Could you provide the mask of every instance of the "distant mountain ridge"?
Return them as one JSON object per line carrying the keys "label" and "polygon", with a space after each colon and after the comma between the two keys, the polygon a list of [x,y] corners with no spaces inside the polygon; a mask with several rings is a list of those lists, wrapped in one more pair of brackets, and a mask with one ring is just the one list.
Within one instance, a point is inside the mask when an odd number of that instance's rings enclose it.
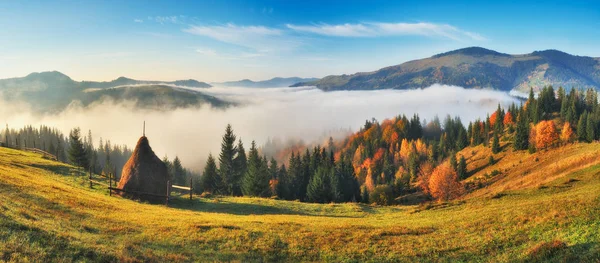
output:
{"label": "distant mountain ridge", "polygon": [[258,81],[254,81],[247,79],[236,81],[218,82],[210,83],[215,86],[228,87],[238,87],[259,88],[287,87],[300,82],[309,82],[319,80],[316,78],[306,78],[292,77],[284,78],[280,77],[276,77],[268,80]]}
{"label": "distant mountain ridge", "polygon": [[57,71],[32,73],[24,77],[4,79],[0,79],[0,93],[5,100],[12,101],[22,101],[28,103],[36,110],[40,112],[54,112],[62,110],[75,101],[80,101],[84,106],[105,98],[109,98],[118,102],[126,100],[136,101],[136,106],[140,108],[167,109],[195,106],[206,104],[217,107],[221,107],[233,104],[215,97],[202,93],[200,89],[185,89],[177,87],[206,88],[211,87],[209,84],[195,80],[161,81],[149,81],[137,80],[121,77],[114,80],[105,82],[83,81],[79,82],[72,80],[69,76]]}
{"label": "distant mountain ridge", "polygon": [[427,87],[436,84],[441,84],[461,86],[467,88],[491,88],[504,91],[528,92],[531,87],[536,91],[547,85],[562,86],[568,89],[573,87],[580,88],[594,88],[600,90],[600,58],[577,56],[556,50],[545,50],[522,55],[511,55],[479,47],[469,47],[435,55],[429,58],[410,61],[402,64],[383,68],[372,72],[361,72],[349,75],[331,75],[315,81],[297,83],[291,86],[314,86],[325,91],[344,90],[410,89]]}

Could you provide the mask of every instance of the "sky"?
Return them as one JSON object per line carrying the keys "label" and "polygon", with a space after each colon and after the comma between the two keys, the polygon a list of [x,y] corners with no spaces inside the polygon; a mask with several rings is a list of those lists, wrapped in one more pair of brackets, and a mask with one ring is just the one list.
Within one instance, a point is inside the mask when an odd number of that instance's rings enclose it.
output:
{"label": "sky", "polygon": [[313,77],[369,71],[469,46],[479,46],[510,54],[525,54],[536,50],[557,49],[571,54],[600,57],[600,2],[594,1],[310,1],[226,1],[222,0],[190,1],[91,1],[0,1],[0,78],[19,77],[34,72],[57,70],[79,81],[86,80],[108,81],[123,76],[146,80],[195,79],[208,82],[244,79],[260,80],[275,77]]}

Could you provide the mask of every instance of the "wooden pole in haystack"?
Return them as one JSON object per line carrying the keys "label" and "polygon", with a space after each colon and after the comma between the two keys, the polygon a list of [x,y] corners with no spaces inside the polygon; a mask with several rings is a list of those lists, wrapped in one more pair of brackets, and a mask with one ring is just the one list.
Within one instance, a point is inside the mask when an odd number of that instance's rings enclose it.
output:
{"label": "wooden pole in haystack", "polygon": [[110,172],[108,173],[109,179],[109,196],[112,196],[112,173]]}
{"label": "wooden pole in haystack", "polygon": [[170,193],[170,181],[167,181],[167,190],[166,197],[166,201],[165,205],[168,206],[169,199]]}
{"label": "wooden pole in haystack", "polygon": [[190,175],[190,195],[189,197],[191,201],[192,199],[192,193],[193,189],[192,178]]}

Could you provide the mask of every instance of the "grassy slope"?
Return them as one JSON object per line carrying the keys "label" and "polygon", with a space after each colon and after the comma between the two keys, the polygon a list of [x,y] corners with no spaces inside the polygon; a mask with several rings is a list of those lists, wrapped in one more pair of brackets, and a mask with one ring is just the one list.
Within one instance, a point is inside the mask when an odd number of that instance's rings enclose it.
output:
{"label": "grassy slope", "polygon": [[[472,198],[451,203],[425,206],[376,207],[353,204],[328,204],[324,205],[251,198],[221,198],[186,200],[176,200],[172,207],[144,204],[107,195],[103,189],[89,190],[82,177],[71,176],[74,168],[40,158],[37,154],[0,148],[0,261],[215,261],[421,261],[488,261],[571,260],[600,261],[600,165],[595,158],[590,165],[580,164],[579,168],[567,169],[553,180],[544,183],[544,187],[515,187],[510,190],[494,183],[487,188],[502,189],[503,196],[485,188],[470,194]],[[543,165],[546,157],[555,156],[549,163],[587,152],[598,152],[599,144],[577,144],[558,154],[553,152],[538,154],[539,162],[532,165],[524,152],[522,168],[534,171]],[[548,255],[543,255],[548,243],[558,239],[568,246]],[[504,167],[514,154],[509,154],[493,166]],[[521,176],[514,167],[515,175],[498,175],[514,182]],[[482,167],[476,176],[494,167]],[[471,161],[468,168],[477,167],[476,161]]]}

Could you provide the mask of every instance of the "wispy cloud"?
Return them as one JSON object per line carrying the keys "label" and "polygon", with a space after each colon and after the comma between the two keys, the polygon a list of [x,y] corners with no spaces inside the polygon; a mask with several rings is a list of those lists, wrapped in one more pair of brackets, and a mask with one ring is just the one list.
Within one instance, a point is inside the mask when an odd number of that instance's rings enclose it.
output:
{"label": "wispy cloud", "polygon": [[471,40],[482,41],[487,39],[476,33],[465,31],[453,26],[446,24],[424,23],[426,22],[416,23],[377,23],[366,23],[350,24],[350,23],[334,25],[327,24],[299,25],[287,24],[286,27],[292,30],[299,32],[311,33],[325,36],[346,37],[368,37],[391,36],[404,36],[413,35],[433,37],[441,37],[459,41],[464,40]]}
{"label": "wispy cloud", "polygon": [[215,49],[205,48],[198,48],[194,51],[197,53],[207,57],[211,57],[220,59],[229,60],[234,60],[249,59],[266,56],[264,55],[266,54],[257,52],[258,53],[243,52],[235,54],[225,53],[220,53],[214,50]]}
{"label": "wispy cloud", "polygon": [[232,23],[230,23],[223,25],[192,25],[182,31],[192,34],[211,38],[223,42],[249,48],[253,49],[261,53],[265,53],[278,50],[289,50],[299,45],[299,41],[290,36],[285,34],[283,30],[262,26],[239,26]]}
{"label": "wispy cloud", "polygon": [[134,19],[134,22],[137,23],[142,23],[145,21],[141,19]]}
{"label": "wispy cloud", "polygon": [[149,16],[147,19],[150,21],[154,21],[161,24],[182,24],[186,18],[186,16],[180,15],[178,16],[174,15],[172,16]]}

